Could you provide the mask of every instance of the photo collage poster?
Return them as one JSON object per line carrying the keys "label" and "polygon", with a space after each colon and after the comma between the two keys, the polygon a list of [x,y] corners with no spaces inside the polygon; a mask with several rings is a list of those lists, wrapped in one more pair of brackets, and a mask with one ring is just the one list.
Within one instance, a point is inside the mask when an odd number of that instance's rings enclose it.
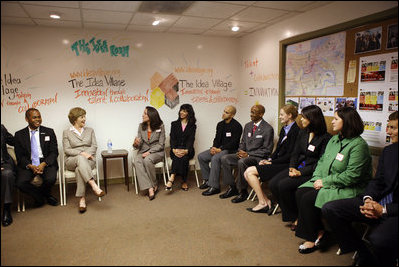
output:
{"label": "photo collage poster", "polygon": [[386,133],[387,120],[390,113],[398,110],[398,66],[397,62],[399,53],[395,52],[365,57],[361,57],[359,63],[359,70],[358,111],[364,122],[365,130],[362,136],[367,141],[369,145],[379,147],[383,146],[389,143],[389,138]]}

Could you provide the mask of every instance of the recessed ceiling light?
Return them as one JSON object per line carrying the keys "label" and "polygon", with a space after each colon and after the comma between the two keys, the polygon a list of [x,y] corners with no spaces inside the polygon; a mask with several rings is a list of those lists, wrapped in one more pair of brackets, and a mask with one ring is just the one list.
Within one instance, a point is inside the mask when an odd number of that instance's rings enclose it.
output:
{"label": "recessed ceiling light", "polygon": [[238,31],[240,28],[238,26],[234,26],[230,29],[233,31]]}
{"label": "recessed ceiling light", "polygon": [[60,19],[61,17],[59,14],[55,13],[50,13],[50,17],[54,19]]}
{"label": "recessed ceiling light", "polygon": [[159,20],[155,20],[152,24],[154,26],[158,25],[160,22]]}

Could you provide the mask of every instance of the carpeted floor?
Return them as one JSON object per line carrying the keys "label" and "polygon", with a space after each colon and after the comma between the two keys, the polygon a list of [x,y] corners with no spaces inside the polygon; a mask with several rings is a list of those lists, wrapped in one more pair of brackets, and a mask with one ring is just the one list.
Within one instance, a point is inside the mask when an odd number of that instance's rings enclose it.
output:
{"label": "carpeted floor", "polygon": [[[163,191],[163,185],[152,202],[142,193],[136,196],[133,185],[128,193],[126,186],[122,184],[112,184],[108,186],[108,193],[100,203],[88,187],[87,213],[79,214],[77,207],[78,200],[74,196],[76,185],[70,184],[68,188],[67,205],[54,207],[47,205],[36,209],[28,207],[25,213],[13,212],[14,223],[10,226],[1,228],[1,266],[17,265],[21,266],[36,265],[40,266],[71,265],[110,265],[114,266],[131,265],[217,265],[282,265],[286,266],[351,265],[351,254],[336,256],[338,247],[335,243],[326,251],[319,251],[306,255],[298,254],[298,247],[302,240],[296,237],[281,220],[281,214],[272,215],[249,213],[246,208],[255,206],[256,202],[247,201],[237,204],[231,203],[230,199],[221,199],[216,195],[205,197],[201,195],[202,190],[196,188],[195,179],[191,176],[189,182],[190,188],[187,192],[180,190],[180,181],[176,181],[172,192]],[[54,196],[59,192],[55,187]]]}

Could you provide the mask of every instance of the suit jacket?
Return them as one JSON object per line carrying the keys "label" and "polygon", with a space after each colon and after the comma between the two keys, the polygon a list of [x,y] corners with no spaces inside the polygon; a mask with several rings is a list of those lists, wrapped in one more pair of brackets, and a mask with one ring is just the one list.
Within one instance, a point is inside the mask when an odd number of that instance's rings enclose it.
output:
{"label": "suit jacket", "polygon": [[80,136],[73,131],[67,129],[63,131],[63,148],[65,155],[65,161],[70,157],[78,156],[81,152],[85,152],[93,156],[95,162],[96,153],[97,149],[97,144],[95,134],[93,128],[85,127],[83,132]]}
{"label": "suit jacket", "polygon": [[241,141],[239,146],[239,150],[242,150],[248,153],[249,157],[250,156],[261,158],[268,158],[271,154],[273,149],[273,145],[274,131],[271,125],[262,119],[254,134],[252,134],[254,122],[253,121],[249,122],[245,125]]}
{"label": "suit jacket", "polygon": [[165,142],[165,129],[163,124],[161,125],[159,129],[152,131],[150,139],[148,139],[148,137],[147,130],[142,130],[142,123],[140,123],[137,136],[141,138],[141,140],[140,144],[138,148],[139,149],[138,153],[144,153],[148,151],[151,153],[159,152],[164,150]]}
{"label": "suit jacket", "polygon": [[[40,144],[43,155],[43,159],[40,160],[43,161],[49,166],[55,166],[58,170],[57,156],[58,158],[58,150],[57,139],[53,129],[43,126],[39,126],[39,136]],[[15,133],[15,151],[18,164],[19,167],[25,169],[27,165],[32,163],[31,158],[31,151],[30,138],[29,127],[25,127]]]}
{"label": "suit jacket", "polygon": [[188,157],[191,158],[193,157],[195,153],[194,149],[194,145],[196,129],[196,124],[189,122],[183,132],[180,119],[176,120],[171,123],[170,142],[171,152],[173,148],[174,149],[188,149]]}
{"label": "suit jacket", "polygon": [[[277,145],[276,149],[271,156],[273,165],[274,164],[285,164],[290,162],[290,158],[295,147],[296,140],[300,129],[296,122],[294,122],[294,123],[291,127],[287,135],[287,137],[285,133],[284,127],[281,128]],[[286,138],[284,139],[285,135],[286,137]],[[282,142],[283,139],[284,141]]]}
{"label": "suit jacket", "polygon": [[394,143],[384,148],[381,156],[380,156],[376,174],[375,178],[371,180],[365,190],[364,195],[372,196],[373,200],[378,202],[384,197],[393,191],[393,202],[386,205],[387,212],[388,216],[398,216],[398,143]]}
{"label": "suit jacket", "polygon": [[301,162],[305,161],[305,166],[300,169],[301,176],[305,176],[312,175],[316,167],[317,163],[320,158],[324,153],[327,144],[331,137],[330,133],[326,133],[322,135],[315,135],[309,144],[309,134],[306,129],[301,129],[297,137],[296,141],[296,145],[293,153],[290,159],[289,167],[298,169]]}
{"label": "suit jacket", "polygon": [[11,135],[7,130],[3,124],[1,124],[1,164],[6,163],[10,163],[8,164],[14,165],[14,163],[12,159],[8,153],[6,144],[11,145],[9,146],[14,146],[14,136]]}
{"label": "suit jacket", "polygon": [[340,140],[338,134],[331,138],[327,145],[325,152],[319,161],[311,179],[299,187],[313,187],[313,182],[318,179],[322,180],[323,187],[318,192],[315,204],[316,207],[320,208],[326,203],[330,201],[339,199],[352,198],[362,193],[371,178],[372,174],[371,158],[368,145],[362,137],[346,138]]}

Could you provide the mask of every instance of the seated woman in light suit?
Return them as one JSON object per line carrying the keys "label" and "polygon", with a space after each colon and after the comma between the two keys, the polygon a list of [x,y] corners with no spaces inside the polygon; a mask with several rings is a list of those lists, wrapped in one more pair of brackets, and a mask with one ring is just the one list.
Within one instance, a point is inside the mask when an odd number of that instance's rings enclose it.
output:
{"label": "seated woman in light suit", "polygon": [[72,125],[70,128],[63,131],[63,146],[65,157],[65,163],[67,170],[76,172],[77,185],[76,197],[80,197],[79,208],[79,213],[84,213],[87,208],[85,200],[85,195],[86,183],[89,183],[92,188],[95,195],[100,197],[105,195],[104,191],[99,188],[92,176],[92,169],[94,169],[96,164],[95,155],[96,157],[97,144],[95,134],[93,128],[85,127],[86,119],[86,111],[80,107],[76,107],[71,109],[68,115],[69,120]]}
{"label": "seated woman in light suit", "polygon": [[137,171],[137,175],[139,186],[141,190],[148,190],[148,194],[149,200],[153,200],[158,189],[157,181],[156,179],[155,164],[162,161],[164,157],[165,131],[163,123],[156,109],[147,105],[142,116],[142,123],[140,123],[137,136],[134,141],[133,147],[139,150],[135,159],[135,167]]}

